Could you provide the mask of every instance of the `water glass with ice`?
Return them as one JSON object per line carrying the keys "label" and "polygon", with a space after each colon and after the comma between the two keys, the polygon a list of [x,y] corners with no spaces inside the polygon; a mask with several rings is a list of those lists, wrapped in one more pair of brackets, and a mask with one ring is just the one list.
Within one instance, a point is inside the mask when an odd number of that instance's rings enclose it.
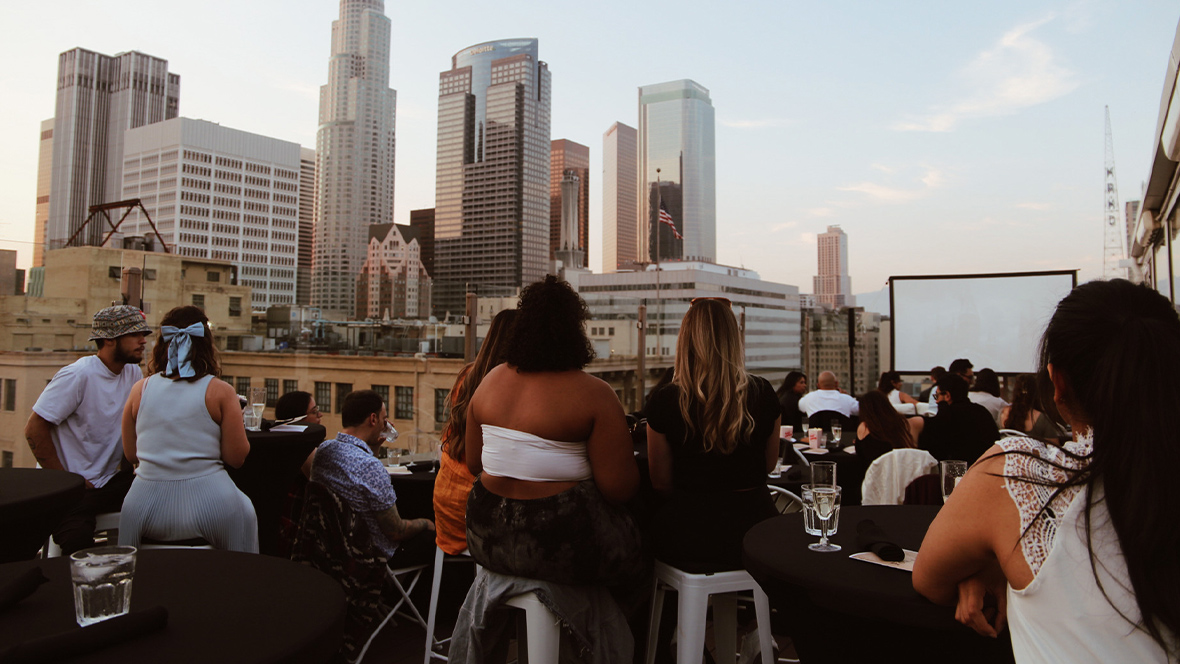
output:
{"label": "water glass with ice", "polygon": [[[812,485],[804,483],[801,487],[801,496],[803,503],[803,516],[805,533],[815,536],[820,536],[821,534],[819,522],[815,514],[814,497],[812,491]],[[829,525],[829,533],[833,534],[837,533],[840,513],[839,505],[837,505],[831,517]]]}
{"label": "water glass with ice", "polygon": [[132,546],[104,546],[80,550],[70,556],[71,574],[74,596],[76,620],[81,627],[129,613],[136,559],[136,548]]}

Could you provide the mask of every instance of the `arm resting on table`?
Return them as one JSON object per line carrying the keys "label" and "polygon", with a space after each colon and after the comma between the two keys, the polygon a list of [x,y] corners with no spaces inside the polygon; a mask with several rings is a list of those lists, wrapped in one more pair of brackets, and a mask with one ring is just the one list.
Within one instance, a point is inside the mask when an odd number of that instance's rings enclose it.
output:
{"label": "arm resting on table", "polygon": [[65,470],[59,458],[52,442],[51,432],[53,425],[33,411],[26,425],[25,436],[35,458],[42,468],[57,470]]}
{"label": "arm resting on table", "polygon": [[422,518],[405,520],[401,518],[395,505],[386,510],[376,513],[378,523],[382,531],[391,541],[398,542],[404,541],[426,530],[435,531],[434,523],[430,520]]}

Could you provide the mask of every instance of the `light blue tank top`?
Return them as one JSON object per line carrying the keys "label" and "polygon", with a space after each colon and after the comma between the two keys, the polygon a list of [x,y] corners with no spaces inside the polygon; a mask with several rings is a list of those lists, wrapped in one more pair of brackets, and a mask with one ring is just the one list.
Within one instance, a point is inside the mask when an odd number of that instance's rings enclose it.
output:
{"label": "light blue tank top", "polygon": [[169,379],[157,373],[144,382],[136,425],[138,466],[136,475],[146,480],[180,480],[203,476],[224,469],[220,450],[221,428],[211,417],[205,403],[205,397],[212,375],[191,382]]}

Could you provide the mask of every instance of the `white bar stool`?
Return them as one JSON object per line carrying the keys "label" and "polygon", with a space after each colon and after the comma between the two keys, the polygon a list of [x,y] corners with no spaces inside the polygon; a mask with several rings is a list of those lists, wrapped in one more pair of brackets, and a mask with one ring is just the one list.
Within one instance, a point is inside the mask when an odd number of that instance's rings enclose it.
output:
{"label": "white bar stool", "polygon": [[558,663],[560,640],[560,624],[558,618],[539,600],[534,592],[527,592],[508,599],[504,605],[525,611],[525,629],[523,638],[518,627],[517,649],[519,662],[538,664]]}

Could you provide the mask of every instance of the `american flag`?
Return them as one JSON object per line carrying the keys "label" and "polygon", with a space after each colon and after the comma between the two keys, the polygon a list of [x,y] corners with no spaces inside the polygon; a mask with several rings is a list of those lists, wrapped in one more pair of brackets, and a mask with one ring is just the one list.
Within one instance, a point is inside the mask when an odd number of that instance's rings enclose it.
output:
{"label": "american flag", "polygon": [[677,229],[672,217],[661,203],[659,211],[659,222],[663,223],[670,227],[675,238],[682,241],[683,237]]}

